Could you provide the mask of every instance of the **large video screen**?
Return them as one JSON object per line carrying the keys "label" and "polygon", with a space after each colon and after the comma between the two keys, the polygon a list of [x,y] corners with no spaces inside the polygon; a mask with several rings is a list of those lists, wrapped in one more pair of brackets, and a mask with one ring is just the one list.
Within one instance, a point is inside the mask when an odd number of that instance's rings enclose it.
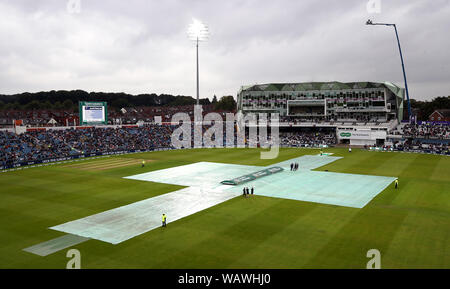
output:
{"label": "large video screen", "polygon": [[107,124],[107,102],[79,102],[80,118],[80,125],[106,124]]}

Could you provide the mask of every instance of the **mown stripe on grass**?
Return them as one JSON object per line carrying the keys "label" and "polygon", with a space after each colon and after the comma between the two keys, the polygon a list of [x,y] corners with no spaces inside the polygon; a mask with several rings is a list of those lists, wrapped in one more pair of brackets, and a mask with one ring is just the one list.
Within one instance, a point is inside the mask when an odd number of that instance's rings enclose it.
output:
{"label": "mown stripe on grass", "polygon": [[[387,176],[386,167],[389,167],[390,163],[395,159],[396,154],[387,152],[384,153],[380,152],[368,152],[371,153],[371,157],[365,161],[367,162],[363,164],[361,164],[364,169],[362,173],[365,174],[374,175],[378,175]],[[381,155],[376,155],[379,154]]]}
{"label": "mown stripe on grass", "polygon": [[116,159],[109,159],[105,160],[93,161],[79,163],[62,166],[65,167],[78,167],[93,166],[114,163],[118,163],[123,161],[123,159],[119,159],[115,158]]}
{"label": "mown stripe on grass", "polygon": [[348,154],[343,153],[332,155],[335,156],[340,156],[344,158],[338,160],[334,162],[318,168],[314,169],[319,171],[328,170],[332,172],[349,173],[361,173],[354,169],[368,163],[367,160],[373,156],[369,152],[361,151],[355,151]]}
{"label": "mown stripe on grass", "polygon": [[430,211],[421,211],[413,209],[395,235],[393,240],[387,249],[383,260],[384,268],[437,268],[448,269],[450,262],[450,247],[449,243],[450,235],[450,214],[443,215],[438,212],[430,215]]}
{"label": "mown stripe on grass", "polygon": [[313,256],[318,253],[321,248],[360,210],[358,209],[338,206],[319,204],[318,205],[306,202],[297,202],[298,210],[304,210],[305,207],[310,206],[315,207],[309,213],[291,223],[277,234],[273,235],[262,243],[234,262],[230,267],[235,268],[282,268],[287,269],[302,268],[308,264]]}
{"label": "mown stripe on grass", "polygon": [[79,169],[84,170],[100,170],[112,168],[119,167],[134,165],[138,164],[139,162],[140,161],[133,160],[131,161],[124,161],[106,164],[102,164],[93,166],[80,167]]}
{"label": "mown stripe on grass", "polygon": [[408,214],[406,211],[399,211],[391,209],[372,207],[367,207],[362,209],[341,229],[330,240],[305,266],[307,268],[347,268],[364,269],[369,260],[366,256],[368,250],[372,249],[376,249],[380,251],[382,256],[386,252],[396,233],[403,223]]}
{"label": "mown stripe on grass", "polygon": [[446,156],[439,156],[439,160],[436,165],[432,174],[431,175],[430,180],[435,181],[443,182],[447,182],[450,178],[450,158]]}
{"label": "mown stripe on grass", "polygon": [[94,164],[83,166],[77,167],[75,168],[82,169],[94,169],[103,167],[107,166],[111,166],[118,165],[125,163],[132,163],[134,162],[126,161],[116,161],[118,162],[113,162],[98,164]]}
{"label": "mown stripe on grass", "polygon": [[[409,168],[416,157],[411,157],[407,158],[402,154],[391,152],[381,153],[379,152],[377,153],[383,156],[376,158],[377,167],[373,167],[370,174],[377,175],[382,175],[398,177],[404,170]],[[374,152],[375,155],[377,152]],[[373,156],[376,157],[376,155]]]}
{"label": "mown stripe on grass", "polygon": [[432,174],[437,166],[438,164],[438,156],[421,154],[416,154],[414,160],[410,165],[410,169],[405,171],[403,174],[404,177],[409,177],[413,178],[417,180],[419,179],[423,180],[430,179]]}
{"label": "mown stripe on grass", "polygon": [[381,170],[380,174],[384,174],[393,176],[398,178],[400,184],[398,188],[399,189],[395,189],[394,183],[390,184],[386,189],[381,192],[371,201],[371,205],[380,205],[387,206],[395,202],[396,199],[401,193],[408,184],[409,181],[408,178],[403,178],[402,175],[404,171],[409,170],[411,165],[414,161],[416,156],[414,157],[408,157],[406,158],[404,154],[395,153],[395,157],[391,159],[386,163],[377,169]]}
{"label": "mown stripe on grass", "polygon": [[[288,215],[282,213],[293,201],[271,199],[269,200],[256,200],[256,198],[266,198],[253,196],[253,199],[236,198],[225,203],[238,202],[248,202],[240,206],[243,212],[237,212],[238,216],[231,222],[214,225],[219,226],[219,230],[215,230],[215,234],[197,243],[171,256],[170,259],[180,260],[184,260],[183,264],[178,263],[178,266],[185,268],[205,268],[209,267],[228,268],[232,267],[235,262],[275,235],[280,234],[284,229],[297,220],[307,215],[313,210],[315,206],[305,206],[295,212],[290,210]],[[214,261],[214,265],[210,263],[213,252],[208,252],[203,249],[212,247],[218,251]],[[162,260],[159,266],[163,268],[167,268],[166,260]],[[256,203],[265,203],[262,207],[257,206]],[[202,215],[196,217],[207,217],[207,212]]]}
{"label": "mown stripe on grass", "polygon": [[108,158],[98,159],[79,159],[75,160],[71,163],[61,166],[62,167],[75,167],[89,165],[97,163],[107,163],[115,160],[117,159],[111,159],[109,156]]}

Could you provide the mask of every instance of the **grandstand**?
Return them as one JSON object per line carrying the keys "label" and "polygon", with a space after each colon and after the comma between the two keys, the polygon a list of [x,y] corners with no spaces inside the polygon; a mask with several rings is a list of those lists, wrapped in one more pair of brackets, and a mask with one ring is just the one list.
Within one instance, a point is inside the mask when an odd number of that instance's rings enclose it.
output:
{"label": "grandstand", "polygon": [[280,113],[280,127],[290,128],[292,133],[298,127],[312,127],[332,129],[336,130],[337,142],[353,145],[383,145],[389,132],[397,126],[403,117],[404,89],[390,82],[379,83],[375,82],[355,82],[345,83],[333,81],[335,82],[282,83],[271,83],[242,87],[238,93],[238,110],[245,115],[249,113]]}
{"label": "grandstand", "polygon": [[238,109],[244,112],[277,112],[282,116],[312,120],[346,121],[353,122],[383,122],[395,119],[403,119],[404,89],[394,84],[387,82],[382,83],[372,82],[353,82],[349,83],[333,82],[310,82],[308,83],[272,83],[242,87],[238,94]]}
{"label": "grandstand", "polygon": [[391,132],[387,137],[388,140],[392,145],[395,150],[404,151],[421,152],[443,154],[448,154],[450,142],[450,123],[446,122],[424,122],[420,121],[416,123],[402,123]]}
{"label": "grandstand", "polygon": [[147,151],[171,147],[171,141],[170,137],[173,131],[173,126],[169,125],[147,125],[139,126],[135,125],[133,126],[110,126],[66,128],[46,128],[28,129],[24,133],[18,134],[7,131],[0,131],[0,168],[5,168],[36,163],[60,160],[62,158],[69,158],[102,155],[117,152],[126,152]]}

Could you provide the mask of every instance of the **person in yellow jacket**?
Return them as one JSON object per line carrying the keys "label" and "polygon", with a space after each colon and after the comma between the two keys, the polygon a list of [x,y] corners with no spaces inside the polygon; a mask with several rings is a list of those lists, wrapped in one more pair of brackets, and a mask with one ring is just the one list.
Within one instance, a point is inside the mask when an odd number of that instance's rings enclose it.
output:
{"label": "person in yellow jacket", "polygon": [[166,227],[166,216],[164,213],[162,216],[162,227]]}
{"label": "person in yellow jacket", "polygon": [[142,163],[142,167],[145,167],[145,160],[143,160]]}
{"label": "person in yellow jacket", "polygon": [[395,182],[395,189],[399,188],[398,187],[398,179],[396,179]]}

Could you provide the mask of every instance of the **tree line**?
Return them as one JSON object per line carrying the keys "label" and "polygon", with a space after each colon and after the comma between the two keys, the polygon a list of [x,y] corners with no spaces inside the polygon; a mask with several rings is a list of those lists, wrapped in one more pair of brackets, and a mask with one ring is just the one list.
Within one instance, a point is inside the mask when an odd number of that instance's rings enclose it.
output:
{"label": "tree line", "polygon": [[435,110],[442,109],[450,109],[450,96],[444,97],[446,96],[441,96],[443,97],[437,97],[433,99],[430,101],[420,101],[413,99],[410,100],[412,110],[416,115],[418,120],[426,121],[429,117]]}
{"label": "tree line", "polygon": [[[28,92],[17,94],[8,95],[0,94],[0,110],[10,110],[57,109],[62,109],[78,111],[78,101],[104,101],[108,103],[108,107],[119,109],[126,107],[151,106],[173,106],[192,105],[196,104],[196,100],[190,96],[163,94],[141,94],[135,95],[123,93],[88,92],[81,90],[75,90],[69,91],[61,90],[57,91],[53,90],[52,91],[31,93]],[[236,103],[231,95],[223,97],[218,101],[215,95],[212,103],[218,108],[216,109],[233,110],[236,108]],[[199,99],[200,105],[207,105],[212,102],[207,98]]]}

